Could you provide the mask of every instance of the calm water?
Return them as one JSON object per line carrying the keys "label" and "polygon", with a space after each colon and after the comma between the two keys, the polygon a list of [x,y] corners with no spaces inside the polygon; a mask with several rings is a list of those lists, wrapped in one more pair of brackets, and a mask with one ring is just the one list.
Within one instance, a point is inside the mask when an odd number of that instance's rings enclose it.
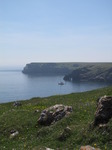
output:
{"label": "calm water", "polygon": [[19,71],[0,71],[0,103],[12,101],[25,99],[29,99],[33,97],[45,97],[53,95],[67,94],[69,93],[86,91],[103,87],[107,86],[109,84],[103,83],[85,82],[76,83],[66,82],[65,81],[65,85],[62,86],[58,85],[58,82],[63,81],[63,76],[43,76],[33,77],[26,75],[25,75]]}

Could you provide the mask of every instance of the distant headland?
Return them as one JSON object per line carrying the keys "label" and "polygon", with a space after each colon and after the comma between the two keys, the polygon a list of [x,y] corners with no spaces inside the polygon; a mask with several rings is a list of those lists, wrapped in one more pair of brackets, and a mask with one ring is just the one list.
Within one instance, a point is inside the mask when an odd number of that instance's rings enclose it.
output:
{"label": "distant headland", "polygon": [[112,63],[79,63],[74,62],[70,63],[69,62],[67,63],[34,63],[26,64],[26,65],[22,71],[24,74],[33,75],[63,75],[65,81],[93,81],[108,82],[112,82]]}

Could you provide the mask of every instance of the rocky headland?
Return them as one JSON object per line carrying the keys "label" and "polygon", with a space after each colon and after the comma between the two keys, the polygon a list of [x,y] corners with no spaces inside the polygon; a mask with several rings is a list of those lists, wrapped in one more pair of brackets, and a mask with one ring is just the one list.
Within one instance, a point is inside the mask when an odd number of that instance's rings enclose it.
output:
{"label": "rocky headland", "polygon": [[77,63],[73,62],[75,63],[34,63],[26,64],[22,72],[25,74],[30,75],[62,75],[64,76],[64,80],[67,81],[73,82],[76,81],[88,81],[105,82],[112,82],[112,63]]}

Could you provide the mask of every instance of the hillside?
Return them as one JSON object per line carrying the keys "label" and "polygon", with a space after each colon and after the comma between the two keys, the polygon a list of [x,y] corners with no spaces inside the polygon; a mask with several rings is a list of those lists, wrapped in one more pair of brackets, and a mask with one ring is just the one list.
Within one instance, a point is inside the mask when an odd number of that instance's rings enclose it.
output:
{"label": "hillside", "polygon": [[60,75],[60,74],[64,75],[71,72],[72,71],[74,67],[74,63],[29,63],[31,64],[26,64],[26,65],[23,70],[22,72],[26,74],[35,75],[41,75],[39,74],[44,75]]}
{"label": "hillside", "polygon": [[62,75],[64,76],[64,80],[69,81],[101,81],[112,82],[112,63],[30,63],[25,66],[22,72],[25,74],[32,75]]}
{"label": "hillside", "polygon": [[98,63],[94,64],[88,64],[80,66],[74,70],[70,73],[64,76],[64,80],[69,81],[91,81],[106,82],[112,82],[112,63]]}
{"label": "hillside", "polygon": [[[93,128],[91,126],[94,119],[94,114],[96,110],[96,102],[98,98],[105,95],[112,96],[112,87],[108,87],[106,88],[100,89],[92,91],[80,93],[76,93],[67,95],[60,95],[43,98],[34,98],[30,100],[20,101],[20,105],[16,107],[13,102],[4,104],[0,104],[0,149],[11,150],[39,150],[39,149],[43,150],[47,147],[60,150],[66,149],[71,150],[78,150],[83,145],[89,145],[100,148],[102,150],[110,150],[112,147],[112,118],[107,124],[106,128],[101,128],[97,127]],[[53,124],[45,126],[39,125],[37,122],[41,113],[41,111],[56,104],[62,104],[66,105],[71,106],[73,110],[69,116],[62,119]],[[68,134],[64,140],[59,140],[59,136],[64,130],[68,126],[71,130],[69,137]],[[11,138],[11,133],[15,130],[19,131],[15,138]]]}

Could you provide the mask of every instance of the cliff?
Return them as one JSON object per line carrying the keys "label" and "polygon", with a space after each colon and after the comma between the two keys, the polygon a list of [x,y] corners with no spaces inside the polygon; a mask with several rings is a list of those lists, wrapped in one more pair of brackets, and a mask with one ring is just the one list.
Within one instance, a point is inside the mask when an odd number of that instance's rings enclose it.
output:
{"label": "cliff", "polygon": [[73,70],[72,68],[74,64],[75,63],[29,63],[31,64],[26,64],[26,65],[23,70],[22,72],[26,74],[35,75],[41,74],[42,75],[58,75],[62,74],[60,75],[65,75],[69,73]]}
{"label": "cliff", "polygon": [[93,81],[108,82],[112,82],[112,63],[101,63],[99,64],[97,63],[93,65],[89,65],[79,68],[78,68],[74,70],[69,74],[64,76],[64,80],[67,81]]}
{"label": "cliff", "polygon": [[101,81],[112,82],[112,63],[77,63],[73,62],[75,63],[33,63],[27,64],[24,68],[22,72],[25,74],[34,75],[64,75],[64,80],[67,81]]}

